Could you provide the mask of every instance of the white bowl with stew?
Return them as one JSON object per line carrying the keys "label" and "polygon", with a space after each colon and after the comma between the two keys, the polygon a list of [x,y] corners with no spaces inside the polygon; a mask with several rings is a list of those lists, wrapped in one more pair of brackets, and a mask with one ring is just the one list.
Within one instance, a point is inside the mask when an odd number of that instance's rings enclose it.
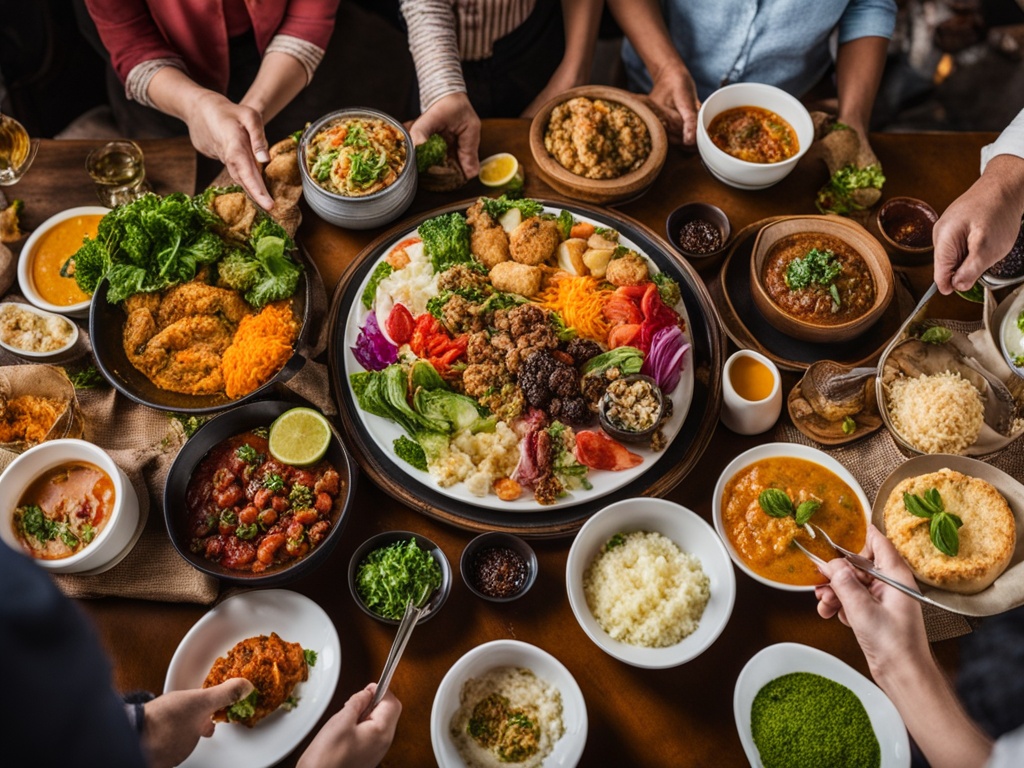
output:
{"label": "white bowl with stew", "polygon": [[[299,143],[299,166],[304,197],[312,210],[328,222],[347,229],[368,229],[381,226],[397,219],[411,204],[417,188],[417,166],[411,137],[401,123],[385,113],[366,108],[349,108],[327,114],[306,128]],[[395,146],[404,148],[404,164],[390,181],[386,171],[381,179],[388,182],[379,189],[376,180],[364,188],[342,189],[332,177],[327,161],[318,166],[320,155],[327,156],[320,148],[328,144],[325,136],[322,145],[318,138],[325,132],[350,124],[384,125],[400,139]],[[337,152],[355,152],[368,159],[363,165],[371,168],[362,175],[367,179],[377,174],[370,166],[379,160],[381,147],[361,139],[354,133],[340,139]],[[390,166],[390,153],[387,157]]]}
{"label": "white bowl with stew", "polygon": [[[757,83],[738,83],[725,86],[714,92],[703,103],[698,113],[696,142],[699,153],[708,170],[723,183],[737,188],[753,190],[769,187],[780,181],[790,173],[809,148],[814,138],[814,127],[809,112],[797,98],[774,86]],[[780,160],[754,162],[737,157],[716,145],[712,138],[713,122],[726,111],[751,108],[772,112],[786,123],[790,129],[780,131],[780,135],[789,136],[789,143],[785,145],[785,154],[793,153]],[[763,113],[749,112],[746,118],[764,117]]]}
{"label": "white bowl with stew", "polygon": [[[60,439],[42,443],[21,454],[0,476],[0,539],[15,550],[31,556],[42,568],[59,573],[97,572],[122,557],[133,541],[140,518],[139,502],[134,488],[125,474],[104,450],[86,440]],[[38,507],[49,523],[42,521],[31,507]]]}
{"label": "white bowl with stew", "polygon": [[[862,549],[871,515],[871,505],[856,478],[838,461],[820,450],[795,443],[770,443],[755,447],[739,455],[725,467],[717,482],[712,500],[713,524],[731,559],[739,569],[758,582],[785,591],[812,591],[816,585],[825,581],[809,558],[792,544],[795,522],[773,518],[759,505],[760,492],[767,488],[783,490],[797,506],[802,501],[816,499],[823,503],[810,519],[811,523],[821,526],[837,543],[855,551]],[[805,529],[796,533],[799,541],[823,559],[830,560],[836,555],[820,537],[812,540]],[[790,469],[779,469],[781,462]]]}
{"label": "white bowl with stew", "polygon": [[64,262],[78,250],[85,236],[95,237],[98,222],[110,209],[99,206],[82,206],[66,210],[48,218],[32,232],[24,244],[18,261],[17,274],[20,290],[28,301],[40,309],[73,317],[87,317],[92,298],[79,290],[73,277],[63,277],[59,273]]}

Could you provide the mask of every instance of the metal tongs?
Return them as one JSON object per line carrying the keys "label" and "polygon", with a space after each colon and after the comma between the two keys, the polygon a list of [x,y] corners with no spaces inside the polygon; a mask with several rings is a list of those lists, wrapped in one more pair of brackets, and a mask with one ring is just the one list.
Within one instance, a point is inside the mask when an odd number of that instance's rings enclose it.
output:
{"label": "metal tongs", "polygon": [[[943,610],[949,610],[944,606],[929,598],[918,591],[877,570],[874,562],[867,558],[844,548],[835,543],[824,530],[808,522],[805,527],[814,539],[819,534],[835,550],[837,554],[845,558],[850,564],[918,601]],[[813,562],[817,565],[822,566],[827,562],[810,551],[794,538],[793,543]]]}
{"label": "metal tongs", "polygon": [[416,606],[411,599],[407,604],[405,612],[398,626],[394,640],[372,699],[359,717],[360,722],[366,719],[381,701],[386,693],[399,661],[418,621],[431,613],[435,606],[435,600],[441,593],[441,588],[437,587],[421,607]]}

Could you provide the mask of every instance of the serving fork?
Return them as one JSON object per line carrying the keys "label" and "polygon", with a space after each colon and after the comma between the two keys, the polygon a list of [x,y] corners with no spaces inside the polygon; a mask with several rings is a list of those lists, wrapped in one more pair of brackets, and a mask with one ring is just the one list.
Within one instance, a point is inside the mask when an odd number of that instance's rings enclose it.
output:
{"label": "serving fork", "polygon": [[[814,539],[819,533],[838,555],[843,557],[852,565],[914,599],[942,610],[948,610],[946,607],[919,592],[915,589],[891,577],[884,574],[875,567],[875,563],[869,559],[857,553],[848,550],[835,543],[823,529],[808,522],[804,526]],[[822,566],[827,562],[803,546],[795,537],[792,542],[813,562],[817,565]]]}

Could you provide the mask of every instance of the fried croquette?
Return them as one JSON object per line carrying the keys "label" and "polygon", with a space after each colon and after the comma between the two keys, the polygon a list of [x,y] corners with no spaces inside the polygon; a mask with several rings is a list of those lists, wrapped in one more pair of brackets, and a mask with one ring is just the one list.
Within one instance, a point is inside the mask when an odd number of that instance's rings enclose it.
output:
{"label": "fried croquette", "polygon": [[530,217],[522,222],[512,233],[509,239],[510,253],[512,259],[521,264],[536,266],[549,261],[555,254],[557,248],[561,241],[561,235],[557,224],[554,220],[542,219],[538,217]]}
{"label": "fried croquette", "polygon": [[528,298],[537,294],[540,290],[544,272],[540,267],[523,264],[512,261],[507,261],[497,264],[491,268],[489,275],[491,283],[497,291],[517,294]]}
{"label": "fried croquette", "polygon": [[649,270],[645,260],[632,250],[617,258],[613,258],[608,262],[604,277],[609,282],[617,286],[631,286],[640,285],[649,281]]}
{"label": "fried croquette", "polygon": [[219,722],[233,721],[252,727],[263,718],[275,711],[288,700],[297,684],[308,679],[308,666],[301,644],[286,642],[273,632],[269,637],[264,635],[243,640],[230,649],[225,657],[218,657],[203,684],[203,688],[208,688],[240,676],[253,683],[255,696],[252,714],[246,717],[238,717],[227,707],[214,713],[213,720]]}

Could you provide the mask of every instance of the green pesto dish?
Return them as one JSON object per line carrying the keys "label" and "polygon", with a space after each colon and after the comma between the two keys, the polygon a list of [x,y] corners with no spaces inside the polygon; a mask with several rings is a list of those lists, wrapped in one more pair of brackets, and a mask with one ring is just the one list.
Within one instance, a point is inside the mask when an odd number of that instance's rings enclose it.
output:
{"label": "green pesto dish", "polygon": [[798,672],[781,676],[764,685],[754,698],[751,713],[751,734],[765,768],[807,768],[811,766],[841,766],[845,768],[881,768],[881,749],[863,704],[852,691],[839,683],[817,674]]}

